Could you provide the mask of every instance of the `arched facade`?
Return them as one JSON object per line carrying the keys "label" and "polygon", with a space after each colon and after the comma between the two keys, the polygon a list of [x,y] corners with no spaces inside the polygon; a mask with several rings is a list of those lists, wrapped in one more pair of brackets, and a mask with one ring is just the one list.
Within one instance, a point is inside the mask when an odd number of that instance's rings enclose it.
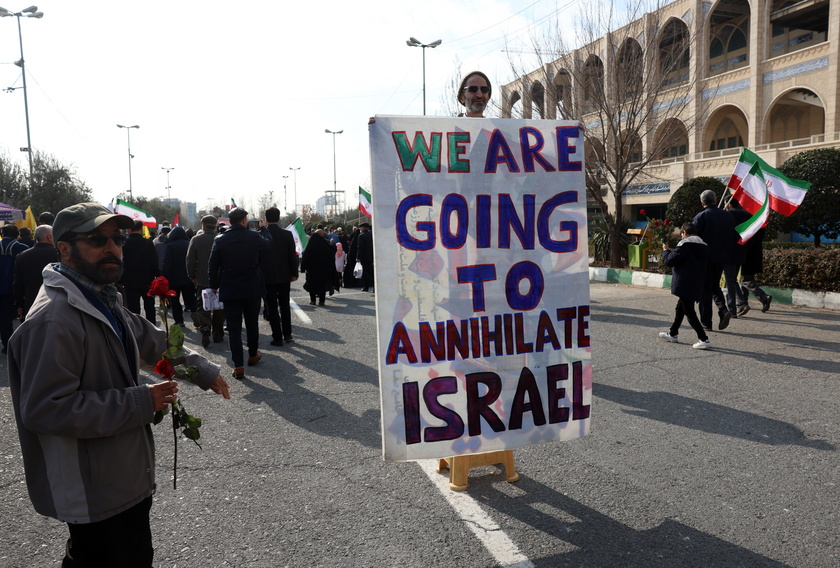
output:
{"label": "arched facade", "polygon": [[711,114],[707,123],[704,135],[704,149],[712,152],[743,147],[748,144],[748,136],[749,126],[746,116],[742,110],[733,105],[728,105],[718,109]]}
{"label": "arched facade", "polygon": [[786,92],[771,104],[767,119],[767,131],[768,142],[772,143],[789,140],[799,141],[825,133],[825,109],[819,96],[811,90],[806,88],[797,88]]}
{"label": "arched facade", "polygon": [[708,75],[715,75],[747,66],[749,61],[750,6],[748,0],[720,0],[715,5],[708,19],[709,34],[708,39]]}

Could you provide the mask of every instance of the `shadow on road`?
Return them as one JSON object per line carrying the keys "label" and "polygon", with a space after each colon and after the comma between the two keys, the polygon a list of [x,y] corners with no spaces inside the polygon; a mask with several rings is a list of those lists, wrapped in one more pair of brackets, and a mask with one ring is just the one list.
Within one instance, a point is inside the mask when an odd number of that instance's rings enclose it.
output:
{"label": "shadow on road", "polygon": [[653,528],[642,530],[635,529],[579,502],[545,485],[525,477],[515,483],[515,497],[496,488],[501,485],[495,476],[484,476],[470,479],[470,495],[479,502],[570,545],[574,550],[530,559],[534,566],[551,568],[588,566],[634,568],[729,568],[739,566],[760,566],[766,568],[789,568],[789,566],[676,521],[668,519]]}
{"label": "shadow on road", "polygon": [[768,445],[796,445],[820,450],[831,451],[836,450],[835,446],[826,442],[806,438],[801,430],[788,423],[708,402],[661,391],[647,392],[640,392],[608,385],[596,383],[593,387],[593,395],[633,409],[624,409],[625,413],[673,425],[719,435],[728,436]]}

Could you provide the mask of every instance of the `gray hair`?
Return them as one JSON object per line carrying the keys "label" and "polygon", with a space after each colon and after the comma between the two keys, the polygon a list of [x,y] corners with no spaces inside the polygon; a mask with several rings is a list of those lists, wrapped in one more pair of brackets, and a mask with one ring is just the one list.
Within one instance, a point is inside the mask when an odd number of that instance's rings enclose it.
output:
{"label": "gray hair", "polygon": [[48,225],[39,225],[35,230],[34,237],[36,242],[46,242],[48,238],[52,235],[53,231],[52,226]]}
{"label": "gray hair", "polygon": [[706,190],[701,193],[700,198],[702,204],[707,205],[711,205],[717,203],[717,198],[715,192],[711,190]]}

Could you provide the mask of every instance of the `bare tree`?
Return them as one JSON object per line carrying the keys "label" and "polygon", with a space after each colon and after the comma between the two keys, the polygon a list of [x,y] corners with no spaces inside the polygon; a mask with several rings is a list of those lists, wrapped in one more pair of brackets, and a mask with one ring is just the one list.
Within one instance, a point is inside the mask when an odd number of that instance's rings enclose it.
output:
{"label": "bare tree", "polygon": [[703,54],[691,52],[691,46],[705,45],[692,36],[692,28],[682,17],[688,3],[648,3],[644,0],[630,0],[621,12],[608,0],[582,3],[576,26],[572,29],[557,11],[546,33],[533,32],[528,49],[508,48],[508,59],[517,81],[503,88],[502,116],[579,120],[583,123],[587,191],[601,211],[610,233],[610,262],[613,267],[621,267],[623,252],[620,237],[623,199],[629,187],[663,180],[656,172],[661,160],[680,161],[688,153],[690,136],[706,112],[697,71]]}

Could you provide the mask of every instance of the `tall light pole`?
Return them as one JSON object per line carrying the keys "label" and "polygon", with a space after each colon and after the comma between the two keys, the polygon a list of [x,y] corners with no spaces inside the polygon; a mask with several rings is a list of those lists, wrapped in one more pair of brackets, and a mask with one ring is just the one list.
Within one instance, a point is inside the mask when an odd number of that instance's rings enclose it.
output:
{"label": "tall light pole", "polygon": [[334,171],[334,190],[332,191],[333,195],[333,215],[335,218],[337,207],[337,188],[336,165],[336,156],[335,135],[343,133],[343,130],[337,131],[332,131],[328,129],[325,129],[325,133],[332,134],[333,144]]}
{"label": "tall light pole", "polygon": [[0,17],[16,16],[18,25],[20,49],[20,60],[14,63],[21,68],[25,107],[25,115],[27,135],[27,151],[29,159],[30,179],[30,185],[33,183],[34,177],[32,150],[30,129],[28,105],[28,92],[26,82],[25,64],[23,51],[22,36],[20,21],[21,16],[39,19],[43,17],[43,12],[39,12],[36,6],[31,6],[19,12],[14,13],[4,8],[0,7]]}
{"label": "tall light pole", "polygon": [[281,177],[284,179],[284,209],[287,208],[288,204],[287,197],[287,180],[289,176],[287,175]]}
{"label": "tall light pole", "polygon": [[422,59],[423,61],[423,115],[426,115],[426,91],[425,68],[425,48],[435,48],[441,44],[442,40],[437,40],[429,44],[424,44],[412,36],[406,42],[407,45],[411,47],[421,47],[423,55]]}
{"label": "tall light pole", "polygon": [[139,125],[126,126],[118,124],[116,125],[120,128],[126,129],[128,137],[128,160],[129,182],[129,199],[133,201],[132,173],[131,168],[131,161],[133,157],[131,153],[130,144],[130,129],[139,129]]}
{"label": "tall light pole", "polygon": [[170,179],[170,172],[174,170],[174,167],[170,168],[162,167],[160,168],[166,171],[167,179],[167,205],[171,207],[171,196],[170,192],[171,188]]}
{"label": "tall light pole", "polygon": [[296,185],[296,172],[302,168],[298,167],[296,168],[290,167],[289,169],[293,171],[294,191],[294,212],[296,217],[298,216],[297,212],[297,208]]}

